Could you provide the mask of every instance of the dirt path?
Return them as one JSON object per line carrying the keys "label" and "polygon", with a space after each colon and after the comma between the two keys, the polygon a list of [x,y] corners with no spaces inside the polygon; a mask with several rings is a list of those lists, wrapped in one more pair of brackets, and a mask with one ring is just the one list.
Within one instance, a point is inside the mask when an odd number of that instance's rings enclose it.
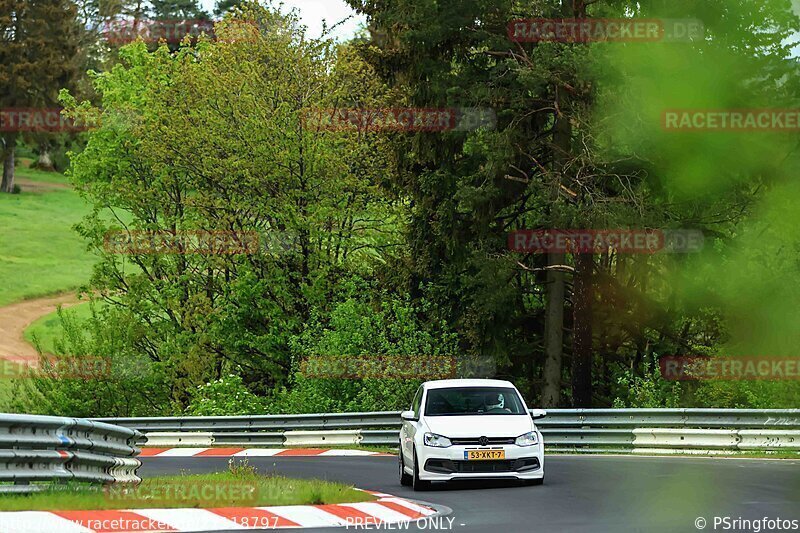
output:
{"label": "dirt path", "polygon": [[0,359],[12,360],[20,362],[38,359],[38,355],[34,347],[24,339],[24,332],[27,327],[41,317],[54,312],[60,304],[65,308],[71,307],[80,303],[74,292],[41,298],[23,301],[0,308]]}
{"label": "dirt path", "polygon": [[23,178],[15,178],[15,184],[20,186],[20,187],[23,192],[44,192],[56,190],[67,190],[73,188],[66,184],[50,182],[44,182],[34,181]]}

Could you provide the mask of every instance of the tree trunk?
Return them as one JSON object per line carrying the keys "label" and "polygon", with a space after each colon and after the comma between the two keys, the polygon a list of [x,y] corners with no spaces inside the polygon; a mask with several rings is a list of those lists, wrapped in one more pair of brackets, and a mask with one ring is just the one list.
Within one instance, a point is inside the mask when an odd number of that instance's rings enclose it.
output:
{"label": "tree trunk", "polygon": [[[561,398],[562,357],[563,353],[563,329],[565,290],[565,275],[563,271],[547,270],[547,299],[545,321],[545,364],[543,374],[543,385],[541,403],[543,407],[559,407]],[[565,264],[565,253],[549,253],[548,258],[548,266]]]}
{"label": "tree trunk", "polygon": [[592,327],[593,275],[594,259],[592,254],[575,254],[575,270],[573,296],[573,343],[572,366],[572,386],[573,406],[577,408],[589,408],[592,404]]}
{"label": "tree trunk", "polygon": [[[563,349],[563,323],[565,299],[565,273],[547,270],[547,295],[545,317],[545,364],[543,375],[542,406],[555,407],[560,404]],[[564,112],[567,96],[560,86],[556,86],[555,95],[556,113],[553,136],[553,160],[558,179],[553,188],[552,197],[554,206],[553,211],[557,210],[556,204],[559,200],[561,185],[566,178],[571,157],[572,133],[572,125],[569,117]],[[565,264],[565,253],[548,253],[548,266],[561,265]],[[570,11],[566,1],[562,7],[565,12]],[[557,219],[551,216],[551,221],[555,224]]]}
{"label": "tree trunk", "polygon": [[3,172],[2,181],[0,184],[0,192],[9,193],[14,193],[15,157],[16,138],[12,135],[11,138],[5,138],[5,148],[3,154]]}

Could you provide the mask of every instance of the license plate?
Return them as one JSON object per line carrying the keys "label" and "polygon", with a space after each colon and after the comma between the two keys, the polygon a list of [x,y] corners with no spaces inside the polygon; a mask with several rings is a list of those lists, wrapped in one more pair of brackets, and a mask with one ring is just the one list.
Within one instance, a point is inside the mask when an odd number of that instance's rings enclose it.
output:
{"label": "license plate", "polygon": [[501,460],[505,459],[505,450],[468,450],[464,452],[464,456],[465,460]]}

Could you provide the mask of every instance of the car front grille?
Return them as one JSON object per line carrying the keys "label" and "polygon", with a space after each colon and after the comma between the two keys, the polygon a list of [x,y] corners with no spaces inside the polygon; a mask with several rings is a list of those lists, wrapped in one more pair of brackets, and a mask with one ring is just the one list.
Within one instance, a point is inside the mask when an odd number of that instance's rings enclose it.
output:
{"label": "car front grille", "polygon": [[[454,445],[458,445],[477,446],[482,445],[480,441],[480,437],[467,437],[465,438],[450,438],[451,443]],[[488,437],[486,445],[491,445],[514,444],[517,439],[514,437]]]}
{"label": "car front grille", "polygon": [[533,457],[510,460],[484,461],[472,461],[441,459],[428,459],[425,464],[424,470],[434,473],[450,474],[459,473],[500,473],[523,472],[537,470],[540,466],[538,458]]}

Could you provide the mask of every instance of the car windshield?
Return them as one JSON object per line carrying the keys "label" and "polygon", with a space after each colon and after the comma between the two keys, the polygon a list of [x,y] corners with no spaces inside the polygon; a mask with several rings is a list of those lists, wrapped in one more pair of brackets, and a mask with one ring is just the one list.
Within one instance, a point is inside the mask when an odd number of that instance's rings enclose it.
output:
{"label": "car windshield", "polygon": [[517,392],[514,388],[492,387],[460,387],[450,388],[432,389],[428,391],[425,410],[425,416],[448,416],[496,414],[501,415],[520,415],[525,414],[525,410]]}

